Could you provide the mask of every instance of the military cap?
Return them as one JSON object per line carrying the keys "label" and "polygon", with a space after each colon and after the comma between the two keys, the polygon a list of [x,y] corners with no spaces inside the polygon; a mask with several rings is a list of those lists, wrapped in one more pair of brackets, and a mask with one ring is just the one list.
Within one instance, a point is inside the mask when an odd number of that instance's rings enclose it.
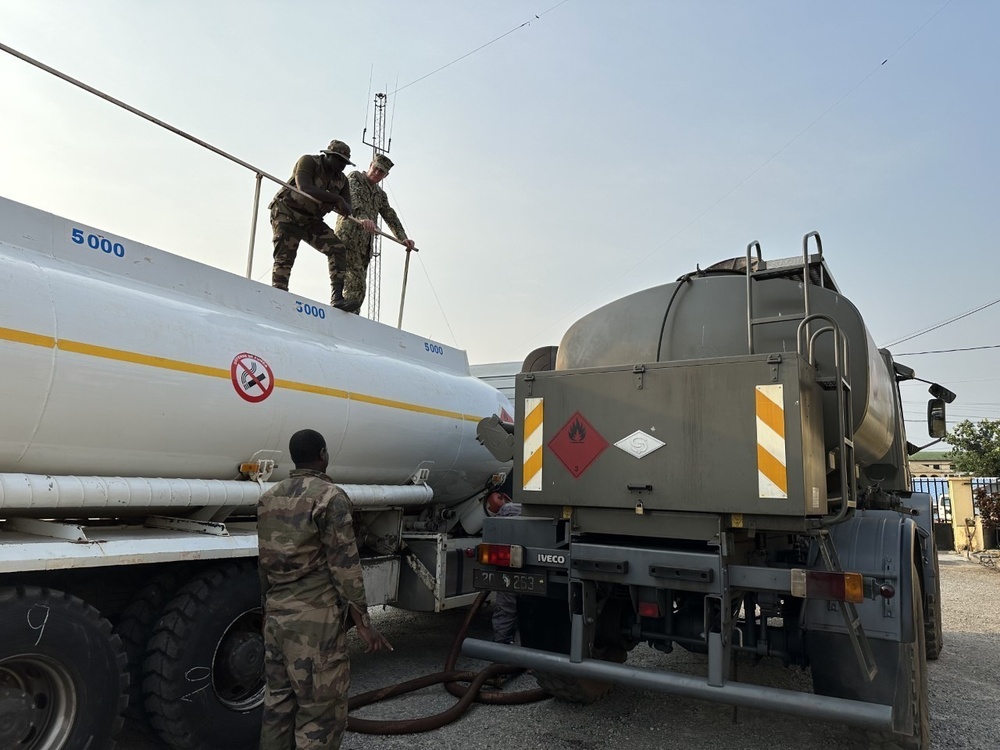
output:
{"label": "military cap", "polygon": [[351,153],[350,147],[345,143],[339,140],[332,140],[327,148],[322,151],[323,153],[342,157],[346,160],[349,165],[355,165],[354,162],[350,161]]}
{"label": "military cap", "polygon": [[387,173],[395,164],[384,154],[376,154],[372,160],[372,164],[377,168]]}

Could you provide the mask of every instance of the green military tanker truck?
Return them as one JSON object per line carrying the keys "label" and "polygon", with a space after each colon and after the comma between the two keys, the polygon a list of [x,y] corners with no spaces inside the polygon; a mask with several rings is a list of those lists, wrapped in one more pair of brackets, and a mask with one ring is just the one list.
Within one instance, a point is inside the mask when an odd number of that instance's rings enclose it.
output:
{"label": "green military tanker truck", "polygon": [[[523,505],[521,517],[487,519],[475,574],[476,587],[518,594],[520,646],[466,640],[466,655],[533,669],[540,684],[558,698],[592,702],[616,684],[841,722],[878,747],[926,748],[930,744],[926,660],[938,657],[942,644],[938,561],[932,538],[930,496],[911,492],[907,456],[917,449],[906,440],[898,383],[916,375],[874,344],[857,309],[840,291],[828,269],[817,232],[804,236],[801,256],[767,261],[755,241],[742,256],[610,303],[582,318],[567,331],[558,348],[533,352],[516,378],[516,426],[494,418],[480,423],[479,438],[500,460],[513,460],[513,497]],[[813,694],[733,681],[737,656],[773,657],[812,669]],[[666,654],[678,647],[707,655],[701,677],[627,665],[628,653],[642,642]],[[944,436],[945,405],[955,394],[931,382],[927,429],[932,437]]]}

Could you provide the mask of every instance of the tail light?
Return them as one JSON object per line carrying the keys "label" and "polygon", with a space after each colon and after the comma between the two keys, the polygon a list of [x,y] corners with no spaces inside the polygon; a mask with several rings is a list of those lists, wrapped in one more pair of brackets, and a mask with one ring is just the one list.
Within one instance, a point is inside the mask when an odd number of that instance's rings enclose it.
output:
{"label": "tail light", "polygon": [[661,617],[659,606],[657,602],[641,601],[638,604],[638,613],[639,617],[657,618]]}
{"label": "tail light", "polygon": [[524,568],[524,548],[519,545],[491,544],[479,544],[478,549],[478,560],[480,564],[512,568]]}
{"label": "tail light", "polygon": [[860,573],[835,572],[814,570],[791,569],[791,595],[798,597],[859,603],[864,600],[864,579]]}

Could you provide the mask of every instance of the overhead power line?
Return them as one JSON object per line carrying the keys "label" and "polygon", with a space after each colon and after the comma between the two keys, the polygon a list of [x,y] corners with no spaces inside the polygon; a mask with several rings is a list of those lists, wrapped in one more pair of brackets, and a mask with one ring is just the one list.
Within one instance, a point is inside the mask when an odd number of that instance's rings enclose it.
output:
{"label": "overhead power line", "polygon": [[[803,127],[783,145],[765,159],[742,179],[679,229],[629,266],[623,269],[613,277],[603,279],[605,289],[631,273],[650,258],[668,246],[734,193],[741,188],[828,115],[880,70],[951,4],[953,0],[948,0],[915,30],[884,59],[811,121]],[[547,331],[563,320],[580,310],[586,302],[568,310],[542,330]]]}
{"label": "overhead power line", "polygon": [[484,44],[440,67],[401,87],[396,88],[390,95],[394,95],[403,90],[445,69],[493,44],[511,34],[527,26],[569,1],[570,0],[563,0],[547,10],[535,15],[526,21]]}
{"label": "overhead power line", "polygon": [[894,356],[913,356],[934,354],[960,352],[969,351],[993,349],[1000,348],[1000,344],[996,345],[987,345],[971,347],[956,348],[935,350],[931,350],[915,352],[909,352],[894,354]]}
{"label": "overhead power line", "polygon": [[998,298],[967,312],[954,317],[917,332],[908,335],[883,345],[885,347],[891,347],[938,329],[988,308],[999,303],[1000,303],[1000,298]]}

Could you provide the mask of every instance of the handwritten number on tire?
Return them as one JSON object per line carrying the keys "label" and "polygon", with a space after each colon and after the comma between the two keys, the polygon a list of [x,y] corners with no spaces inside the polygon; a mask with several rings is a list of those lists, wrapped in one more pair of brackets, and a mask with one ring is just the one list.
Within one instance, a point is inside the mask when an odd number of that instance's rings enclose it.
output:
{"label": "handwritten number on tire", "polygon": [[48,606],[41,604],[35,604],[27,611],[26,618],[29,629],[38,631],[38,635],[34,645],[37,646],[40,642],[43,636],[46,625],[48,621],[50,610]]}

